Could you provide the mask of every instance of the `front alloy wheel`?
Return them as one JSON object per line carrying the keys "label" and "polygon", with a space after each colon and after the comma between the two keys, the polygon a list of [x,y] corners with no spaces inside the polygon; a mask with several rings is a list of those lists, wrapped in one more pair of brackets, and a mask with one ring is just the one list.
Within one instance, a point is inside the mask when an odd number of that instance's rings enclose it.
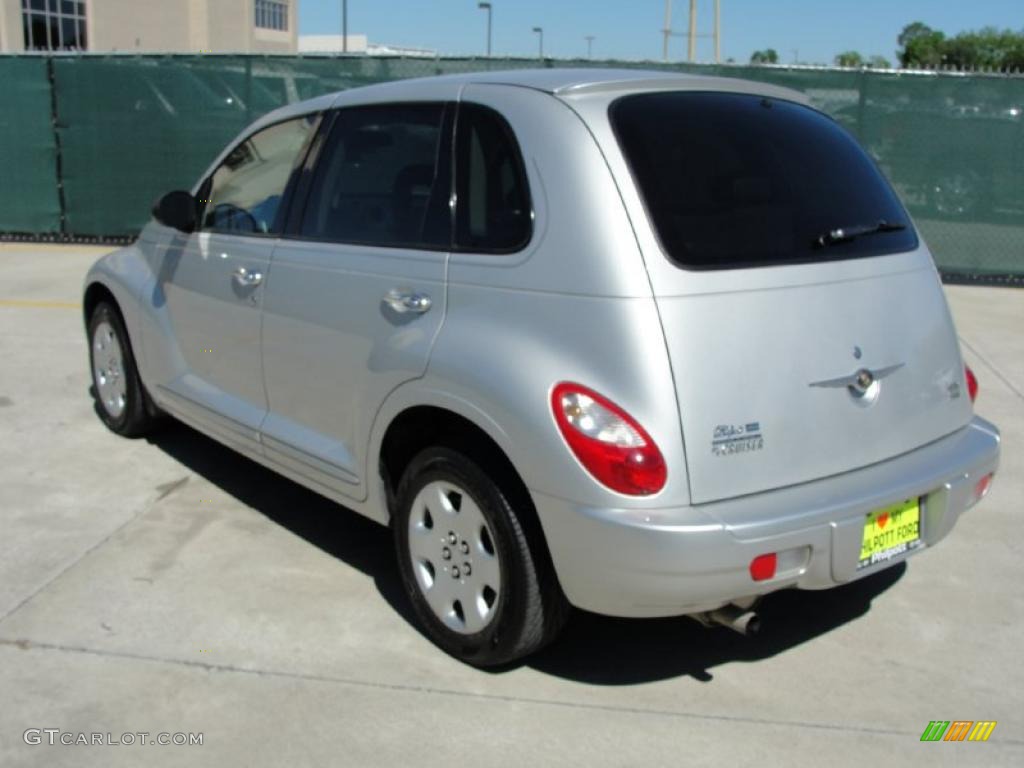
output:
{"label": "front alloy wheel", "polygon": [[125,326],[118,310],[108,302],[100,302],[89,317],[88,330],[89,351],[93,386],[92,391],[96,404],[96,411],[106,426],[116,433],[130,438],[147,433],[154,425],[157,412],[149,401],[140,379]]}
{"label": "front alloy wheel", "polygon": [[109,320],[103,318],[95,327],[92,340],[92,360],[93,376],[98,403],[112,420],[118,420],[124,412],[127,402],[127,382],[124,372],[124,352],[120,342]]}

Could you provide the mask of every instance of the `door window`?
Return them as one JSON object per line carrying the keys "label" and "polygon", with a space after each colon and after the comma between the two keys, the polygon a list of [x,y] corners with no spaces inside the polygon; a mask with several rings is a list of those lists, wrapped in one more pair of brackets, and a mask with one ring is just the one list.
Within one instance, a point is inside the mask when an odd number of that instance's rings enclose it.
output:
{"label": "door window", "polygon": [[376,246],[445,249],[450,247],[451,234],[449,142],[443,141],[445,105],[412,103],[343,109],[337,114],[314,176],[299,230],[300,236],[311,239]]}
{"label": "door window", "polygon": [[204,186],[210,192],[199,196],[208,198],[203,218],[203,229],[238,234],[275,234],[281,230],[277,222],[280,205],[291,175],[304,156],[306,147],[315,133],[319,120],[317,114],[305,116],[273,125],[255,133],[234,148]]}

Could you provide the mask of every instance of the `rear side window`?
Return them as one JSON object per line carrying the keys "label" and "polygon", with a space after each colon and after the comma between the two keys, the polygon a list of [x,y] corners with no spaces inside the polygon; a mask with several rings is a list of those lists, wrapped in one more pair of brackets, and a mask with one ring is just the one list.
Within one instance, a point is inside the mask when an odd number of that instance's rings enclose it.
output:
{"label": "rear side window", "polygon": [[459,250],[479,252],[506,253],[520,249],[529,241],[532,230],[532,213],[526,176],[519,148],[509,125],[497,112],[484,106],[470,103],[460,103],[456,130],[456,189],[457,197],[455,247]]}
{"label": "rear side window", "polygon": [[443,140],[445,104],[401,104],[348,108],[338,112],[320,158],[307,199],[299,233],[302,237],[335,242],[411,248],[449,248],[451,239],[450,186],[450,155]]}
{"label": "rear side window", "polygon": [[305,154],[304,150],[314,134],[319,120],[319,115],[308,115],[270,126],[255,133],[236,146],[207,181],[200,196],[209,198],[204,207],[203,229],[236,234],[274,234],[279,228],[277,222],[280,205],[293,170]]}
{"label": "rear side window", "polygon": [[665,252],[678,265],[695,269],[719,269],[874,256],[910,250],[917,246],[917,237],[900,202],[875,165],[848,132],[826,116],[796,103],[744,94],[697,92],[633,94],[614,101],[609,111],[612,125]]}

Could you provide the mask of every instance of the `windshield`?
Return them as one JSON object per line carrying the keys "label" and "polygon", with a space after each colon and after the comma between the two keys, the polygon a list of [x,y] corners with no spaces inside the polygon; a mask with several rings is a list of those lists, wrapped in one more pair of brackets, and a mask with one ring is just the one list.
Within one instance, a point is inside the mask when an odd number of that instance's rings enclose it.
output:
{"label": "windshield", "polygon": [[[796,103],[753,95],[709,92],[661,92],[630,95],[614,101],[609,111],[612,125],[664,250],[678,265],[695,269],[715,269],[856,258],[916,249],[918,239],[900,202],[875,165],[847,131],[825,115]],[[823,245],[823,236],[842,230],[845,234]]]}

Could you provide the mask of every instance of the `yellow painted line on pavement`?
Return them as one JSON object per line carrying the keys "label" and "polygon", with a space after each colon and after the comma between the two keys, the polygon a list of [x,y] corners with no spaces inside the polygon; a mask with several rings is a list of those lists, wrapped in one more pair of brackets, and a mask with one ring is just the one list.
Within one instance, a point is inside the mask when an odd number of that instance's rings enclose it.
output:
{"label": "yellow painted line on pavement", "polygon": [[45,300],[28,300],[6,299],[0,299],[0,307],[31,308],[73,309],[81,309],[81,303],[72,302]]}

